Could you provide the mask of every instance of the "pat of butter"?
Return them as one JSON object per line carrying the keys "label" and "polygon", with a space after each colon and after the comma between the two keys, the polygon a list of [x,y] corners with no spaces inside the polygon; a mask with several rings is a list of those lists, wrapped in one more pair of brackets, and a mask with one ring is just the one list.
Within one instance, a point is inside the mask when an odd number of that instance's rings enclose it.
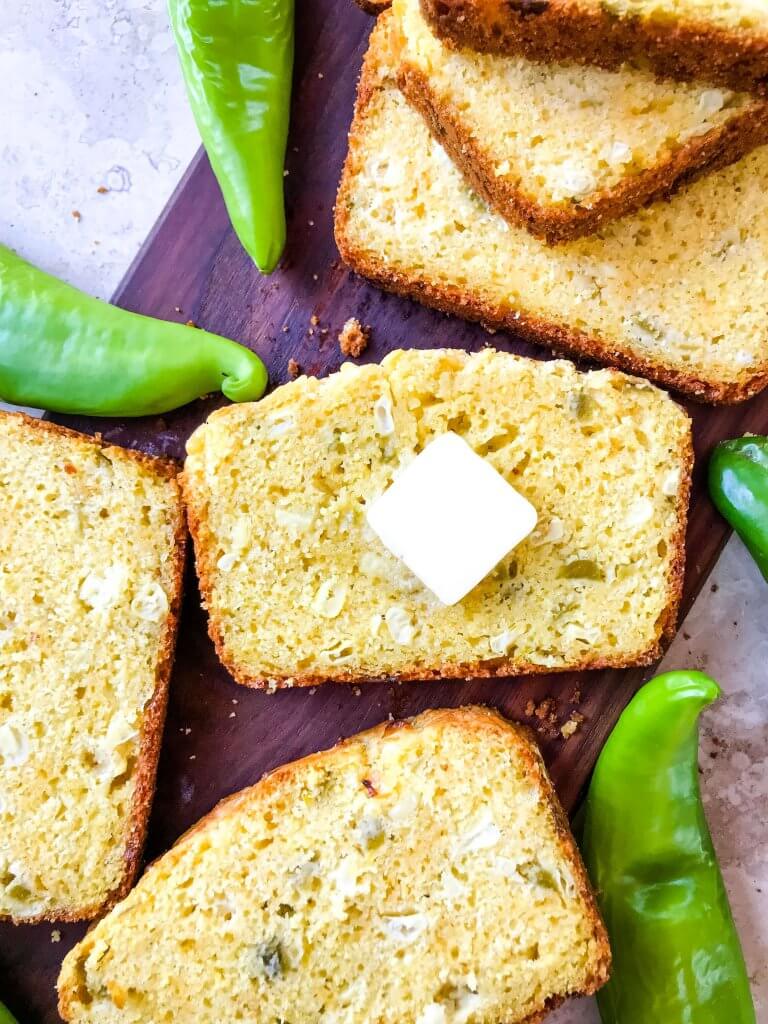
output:
{"label": "pat of butter", "polygon": [[367,515],[368,523],[386,547],[396,556],[447,606],[457,603],[491,572],[503,557],[533,531],[537,522],[536,509],[458,435],[450,432],[435,439],[418,455],[371,506]]}

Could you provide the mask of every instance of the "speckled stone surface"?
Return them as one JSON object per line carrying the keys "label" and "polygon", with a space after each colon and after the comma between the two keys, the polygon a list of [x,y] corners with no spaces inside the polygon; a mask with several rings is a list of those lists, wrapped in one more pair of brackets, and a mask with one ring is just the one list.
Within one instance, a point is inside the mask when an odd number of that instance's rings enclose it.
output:
{"label": "speckled stone surface", "polygon": [[[197,147],[198,139],[186,104],[162,0],[5,0],[0,38],[0,239],[39,265],[98,296],[108,297],[126,270]],[[712,673],[722,684],[726,698],[705,714],[701,753],[702,783],[707,812],[744,945],[760,1021],[768,1023],[768,589],[738,540],[732,540],[665,660],[664,668],[698,667]],[[549,1018],[555,1024],[589,1024],[599,1019],[593,1000],[580,1000],[563,1007]]]}
{"label": "speckled stone surface", "polygon": [[162,0],[4,0],[0,48],[0,125],[0,238],[38,265],[104,298],[113,291],[200,143],[185,98],[165,9]]}

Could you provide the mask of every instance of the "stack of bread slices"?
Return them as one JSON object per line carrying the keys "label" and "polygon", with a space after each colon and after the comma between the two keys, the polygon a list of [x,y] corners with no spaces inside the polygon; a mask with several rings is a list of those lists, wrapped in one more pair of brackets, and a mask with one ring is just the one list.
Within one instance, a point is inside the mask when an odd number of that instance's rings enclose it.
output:
{"label": "stack of bread slices", "polygon": [[396,0],[379,15],[366,56],[336,210],[336,238],[343,257],[352,268],[385,288],[566,352],[616,365],[708,402],[745,400],[768,384],[768,101],[762,95],[768,76],[768,8],[749,0],[687,3],[677,0]]}

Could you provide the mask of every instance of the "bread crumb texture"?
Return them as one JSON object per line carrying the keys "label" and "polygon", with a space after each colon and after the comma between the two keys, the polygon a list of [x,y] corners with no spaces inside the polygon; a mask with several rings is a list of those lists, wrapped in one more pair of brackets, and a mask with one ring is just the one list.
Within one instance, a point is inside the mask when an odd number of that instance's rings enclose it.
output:
{"label": "bread crumb texture", "polygon": [[701,178],[673,196],[604,226],[596,235],[551,247],[507,223],[472,192],[423,121],[403,97],[395,85],[391,11],[381,16],[372,36],[336,210],[336,235],[343,257],[355,269],[389,287],[490,322],[519,328],[543,343],[559,342],[605,361],[618,362],[710,399],[733,401],[763,388],[768,378],[768,146],[760,147],[737,163]]}
{"label": "bread crumb texture", "polygon": [[165,464],[32,419],[4,413],[0,415],[0,855],[0,915],[22,920],[87,916],[104,904],[134,870],[151,792],[164,708],[164,691],[180,588],[180,540],[183,523],[179,488],[172,470]]}
{"label": "bread crumb texture", "polygon": [[356,358],[363,354],[369,343],[370,327],[364,327],[357,318],[351,317],[345,323],[338,337],[341,353],[345,356]]}
{"label": "bread crumb texture", "polygon": [[427,712],[411,722],[382,725],[331,750],[285,767],[220,805],[147,872],[136,888],[66,956],[59,981],[60,1009],[65,1020],[93,1024],[219,1024],[223,1021],[355,1024],[517,1024],[575,993],[592,992],[606,980],[611,955],[580,859],[534,744],[523,731],[483,708]]}
{"label": "bread crumb texture", "polygon": [[627,68],[612,72],[573,64],[546,63],[451,48],[434,36],[421,11],[419,0],[395,0],[393,7],[402,43],[400,61],[422,73],[435,104],[444,109],[453,123],[463,124],[465,136],[482,151],[499,183],[521,191],[538,205],[590,206],[597,194],[615,187],[670,159],[682,146],[738,119],[745,111],[765,107],[765,103],[749,94],[656,78],[650,71]]}
{"label": "bread crumb texture", "polygon": [[[487,349],[472,356],[460,350],[395,351],[379,365],[347,365],[327,379],[304,378],[281,387],[257,404],[233,405],[216,412],[190,438],[183,477],[202,588],[221,657],[242,683],[354,680],[391,675],[422,678],[463,675],[468,667],[485,675],[641,662],[658,653],[660,639],[674,619],[680,577],[690,458],[690,420],[677,404],[646,382],[609,370],[581,373],[565,361],[540,362]],[[445,607],[382,544],[366,523],[366,509],[427,443],[448,430],[459,434],[538,510],[539,527],[458,604]]]}

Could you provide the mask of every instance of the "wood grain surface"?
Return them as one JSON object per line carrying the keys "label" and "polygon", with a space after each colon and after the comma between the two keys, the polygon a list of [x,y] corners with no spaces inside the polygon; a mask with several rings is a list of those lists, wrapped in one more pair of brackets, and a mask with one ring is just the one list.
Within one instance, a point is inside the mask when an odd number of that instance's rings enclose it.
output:
{"label": "wood grain surface", "polygon": [[[475,351],[486,344],[542,359],[551,354],[501,333],[490,337],[481,327],[446,317],[376,290],[343,269],[333,242],[332,212],[361,59],[371,21],[347,0],[304,0],[299,6],[293,118],[287,163],[288,247],[280,269],[267,279],[258,275],[231,232],[220,195],[204,155],[197,156],[114,298],[119,305],[164,319],[188,321],[239,340],[259,353],[268,364],[273,385],[286,381],[288,360],[294,358],[305,372],[320,375],[336,370],[341,361],[336,334],[350,314],[373,327],[372,342],[363,360],[378,361],[392,348],[453,346]],[[580,690],[578,709],[585,719],[577,734],[563,742],[555,726],[541,742],[562,802],[572,810],[604,740],[627,701],[651,670],[634,670],[542,676],[529,679],[394,685],[378,681],[359,688],[335,686],[269,695],[236,686],[217,661],[209,636],[190,565],[147,855],[158,856],[220,798],[251,783],[274,766],[323,747],[386,718],[411,715],[429,707],[481,702],[497,707],[508,716],[541,726],[525,709],[552,698],[560,723],[574,710],[573,691]],[[23,1024],[53,1024],[57,1019],[54,985],[62,955],[84,933],[86,925],[59,925],[60,941],[52,941],[53,925],[26,927],[0,926],[0,992]],[[726,537],[726,529],[706,497],[703,478],[704,456],[716,440],[748,431],[768,432],[768,395],[738,407],[717,409],[688,405],[694,419],[697,460],[691,511],[684,610],[688,608],[709,572]],[[111,442],[181,459],[187,435],[220,401],[211,398],[164,417],[127,422],[60,419],[78,429],[101,432]]]}

